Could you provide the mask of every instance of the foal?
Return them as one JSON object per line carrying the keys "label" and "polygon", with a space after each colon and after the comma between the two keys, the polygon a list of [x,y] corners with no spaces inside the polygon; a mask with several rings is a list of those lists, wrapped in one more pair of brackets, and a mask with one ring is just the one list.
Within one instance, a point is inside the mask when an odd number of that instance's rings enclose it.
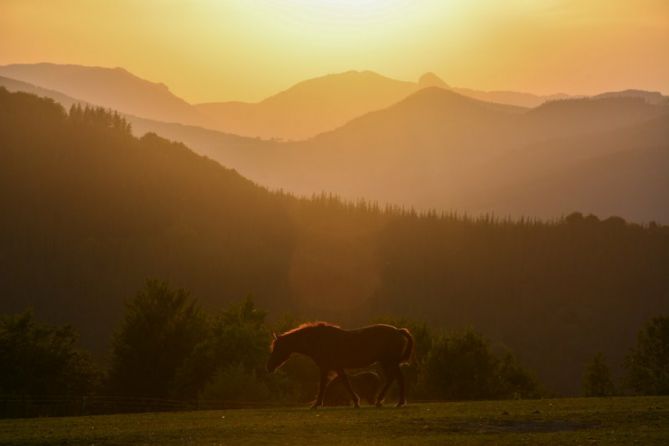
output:
{"label": "foal", "polygon": [[345,369],[356,369],[379,363],[384,371],[387,380],[376,400],[376,405],[381,406],[390,386],[394,380],[398,380],[399,394],[398,408],[406,404],[404,380],[399,364],[409,362],[413,351],[414,340],[409,331],[404,328],[399,329],[389,325],[379,324],[353,330],[345,330],[329,323],[319,322],[302,325],[278,336],[274,333],[271,352],[266,369],[271,373],[287,361],[291,354],[298,353],[310,357],[320,369],[320,383],[318,395],[312,407],[316,408],[323,405],[323,399],[333,371],[337,374],[351,396],[355,407],[359,407],[359,398],[350,385]]}
{"label": "foal", "polygon": [[[380,377],[376,372],[369,370],[348,374],[348,379],[352,387],[359,397],[370,405],[374,405],[380,388]],[[350,402],[350,396],[343,383],[340,377],[336,377],[329,384],[325,395],[324,402],[324,406],[334,406],[345,405]]]}

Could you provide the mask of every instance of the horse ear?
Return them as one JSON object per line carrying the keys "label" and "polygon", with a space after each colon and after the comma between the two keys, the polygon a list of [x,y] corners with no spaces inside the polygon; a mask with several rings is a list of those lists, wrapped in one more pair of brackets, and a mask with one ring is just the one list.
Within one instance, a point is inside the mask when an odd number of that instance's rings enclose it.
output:
{"label": "horse ear", "polygon": [[278,338],[278,337],[275,332],[272,332],[272,336],[273,340],[277,340]]}

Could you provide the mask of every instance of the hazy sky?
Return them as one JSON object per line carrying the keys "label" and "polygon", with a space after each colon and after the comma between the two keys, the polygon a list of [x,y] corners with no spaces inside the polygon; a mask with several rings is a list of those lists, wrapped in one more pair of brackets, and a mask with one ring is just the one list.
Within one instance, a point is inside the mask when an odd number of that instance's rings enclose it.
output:
{"label": "hazy sky", "polygon": [[669,0],[337,0],[0,0],[0,64],[41,61],[106,66],[121,66],[143,78],[166,83],[173,92],[192,102],[235,99],[258,100],[306,78],[353,69],[369,69],[398,79],[415,80],[422,72],[433,71],[451,85],[484,89],[509,89],[545,93],[591,93],[622,88],[641,88],[669,92]]}

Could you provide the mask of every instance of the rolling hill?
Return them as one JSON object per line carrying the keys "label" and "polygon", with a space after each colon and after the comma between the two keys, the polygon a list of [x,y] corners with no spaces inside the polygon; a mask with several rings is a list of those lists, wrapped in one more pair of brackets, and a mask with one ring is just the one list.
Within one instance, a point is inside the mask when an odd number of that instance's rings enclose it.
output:
{"label": "rolling hill", "polygon": [[52,99],[67,109],[69,109],[74,104],[79,104],[86,105],[86,102],[69,96],[60,92],[36,86],[32,84],[14,79],[0,76],[0,86],[11,92],[23,92],[33,94],[37,96],[44,97]]}
{"label": "rolling hill", "polygon": [[203,124],[203,117],[195,108],[182,99],[172,94],[164,84],[151,82],[140,78],[121,68],[109,68],[41,63],[39,64],[19,64],[0,66],[0,76],[22,81],[40,87],[56,91],[81,100],[132,115],[162,121],[199,125]]}
{"label": "rolling hill", "polygon": [[[488,209],[502,215],[541,215],[554,216],[562,214],[566,208],[585,209],[599,216],[621,215],[630,216],[639,221],[669,222],[669,208],[665,203],[669,187],[669,112],[635,124],[591,134],[583,134],[567,139],[554,139],[534,144],[495,160],[494,166],[489,169],[488,180],[496,186],[496,193],[487,197]],[[526,172],[520,182],[517,173]],[[486,197],[481,197],[481,202],[486,203]]]}
{"label": "rolling hill", "polygon": [[256,104],[238,102],[201,104],[196,107],[221,123],[218,128],[230,133],[267,138],[277,137],[284,139],[297,140],[304,139],[335,128],[358,116],[374,110],[385,108],[406,97],[417,89],[418,84],[394,80],[369,71],[360,72],[351,71],[345,73],[329,75],[301,82]]}

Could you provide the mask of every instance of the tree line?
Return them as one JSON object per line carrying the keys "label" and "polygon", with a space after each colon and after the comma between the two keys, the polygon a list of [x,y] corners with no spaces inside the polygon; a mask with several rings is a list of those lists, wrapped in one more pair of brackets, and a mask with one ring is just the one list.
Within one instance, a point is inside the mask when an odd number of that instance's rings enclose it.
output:
{"label": "tree line", "polygon": [[[171,287],[165,282],[150,279],[134,297],[126,301],[124,317],[114,333],[108,358],[97,362],[77,344],[77,332],[69,326],[52,326],[37,321],[31,312],[3,316],[0,320],[0,400],[5,400],[3,416],[23,415],[21,403],[12,405],[6,401],[24,402],[52,395],[82,398],[100,395],[134,398],[148,398],[200,403],[220,404],[276,402],[285,403],[307,402],[312,397],[317,386],[315,368],[307,358],[295,356],[278,372],[269,375],[265,369],[272,331],[282,331],[295,325],[300,320],[286,315],[273,320],[248,297],[215,313],[206,312],[189,292]],[[431,327],[423,322],[400,319],[383,319],[387,322],[411,328],[416,344],[415,356],[406,371],[411,398],[415,400],[450,400],[535,398],[546,395],[534,373],[521,363],[510,350],[497,348],[485,337],[473,330],[449,331]],[[669,394],[669,317],[652,318],[641,330],[635,346],[627,354],[625,382],[625,393]],[[599,355],[585,367],[584,394],[606,396],[615,394],[606,366]],[[122,410],[112,405],[106,411]]]}

